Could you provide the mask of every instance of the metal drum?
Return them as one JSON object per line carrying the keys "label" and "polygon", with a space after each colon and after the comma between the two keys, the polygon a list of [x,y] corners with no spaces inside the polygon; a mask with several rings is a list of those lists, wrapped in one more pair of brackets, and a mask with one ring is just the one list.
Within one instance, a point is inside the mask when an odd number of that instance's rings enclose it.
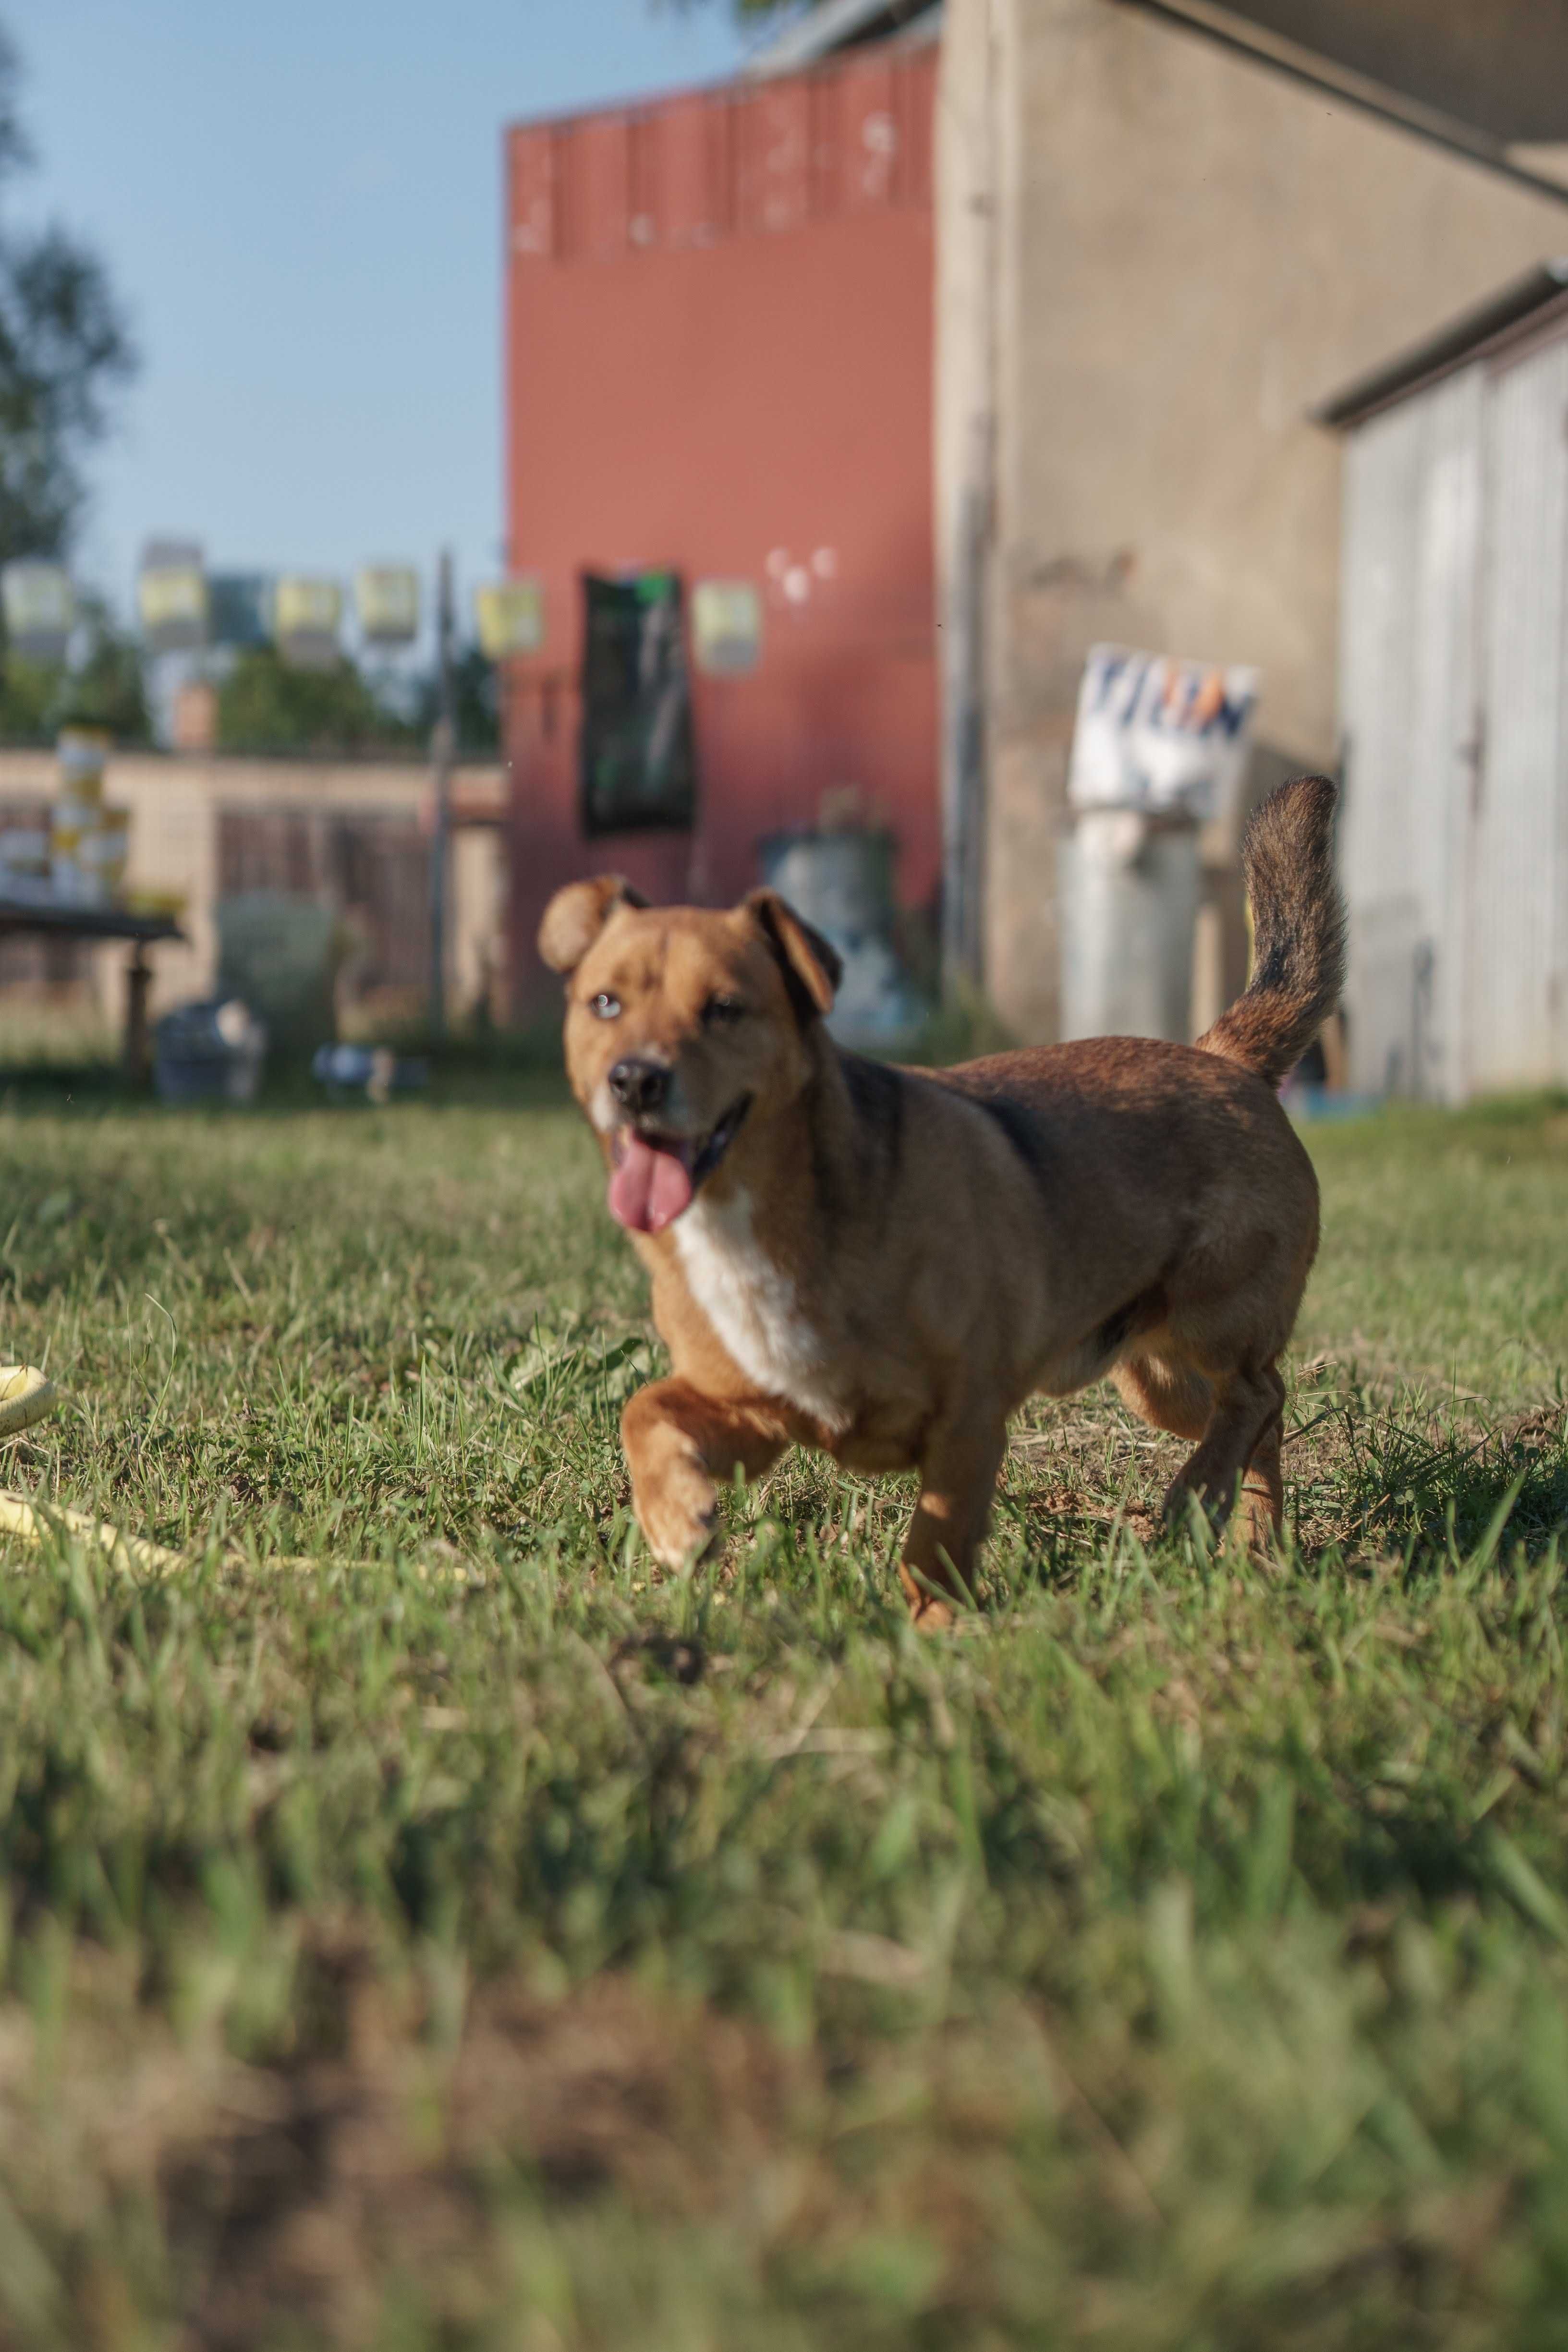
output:
{"label": "metal drum", "polygon": [[1194,941],[1201,885],[1198,826],[1189,822],[1152,820],[1131,810],[1085,810],[1061,845],[1062,1036],[1068,1039],[1110,1034],[1149,1036],[1186,1044],[1191,1035]]}
{"label": "metal drum", "polygon": [[843,960],[843,976],[827,1027],[842,1045],[892,1046],[919,1030],[927,1010],[901,967],[895,942],[894,835],[887,830],[857,826],[838,831],[781,834],[766,839],[759,845],[763,880],[830,942]]}

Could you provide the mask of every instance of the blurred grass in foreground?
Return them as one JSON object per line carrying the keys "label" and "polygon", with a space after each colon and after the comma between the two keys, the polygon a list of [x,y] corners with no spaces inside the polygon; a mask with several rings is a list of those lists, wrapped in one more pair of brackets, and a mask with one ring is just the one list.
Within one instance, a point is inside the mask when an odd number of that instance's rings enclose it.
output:
{"label": "blurred grass in foreground", "polygon": [[636,1264],[603,1211],[593,1147],[549,1084],[497,1072],[426,1106],[174,1116],[17,1089],[0,1116],[0,1357],[46,1362],[74,1395],[63,1418],[0,1456],[3,1479],[193,1552],[188,1574],[139,1585],[68,1544],[0,1558],[0,2342],[24,2347],[353,2346],[818,2352],[818,2347],[1554,2346],[1568,2343],[1568,1856],[1564,1850],[1568,1109],[1542,1104],[1310,1130],[1325,1183],[1325,1250],[1300,1332],[1288,1472],[1298,1540],[1276,1571],[1155,1530],[1150,1511],[1178,1454],[1100,1393],[1026,1414],[1005,1475],[984,1614],[947,1643],[909,1635],[888,1567],[910,1493],[797,1458],[736,1505],[726,1560],[691,1583],[650,1572],[627,1517],[616,1417],[655,1359]]}

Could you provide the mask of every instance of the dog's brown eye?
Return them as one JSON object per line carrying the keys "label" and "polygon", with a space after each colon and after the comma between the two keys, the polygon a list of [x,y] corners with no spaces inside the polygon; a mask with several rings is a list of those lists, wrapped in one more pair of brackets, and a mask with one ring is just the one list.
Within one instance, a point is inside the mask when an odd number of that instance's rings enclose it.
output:
{"label": "dog's brown eye", "polygon": [[591,1000],[589,1008],[595,1016],[602,1020],[611,1020],[618,1017],[622,1010],[621,1002],[609,992],[600,992]]}
{"label": "dog's brown eye", "polygon": [[710,1025],[720,1025],[733,1023],[745,1015],[746,1007],[741,1000],[731,995],[718,994],[709,999],[703,1010],[703,1022]]}

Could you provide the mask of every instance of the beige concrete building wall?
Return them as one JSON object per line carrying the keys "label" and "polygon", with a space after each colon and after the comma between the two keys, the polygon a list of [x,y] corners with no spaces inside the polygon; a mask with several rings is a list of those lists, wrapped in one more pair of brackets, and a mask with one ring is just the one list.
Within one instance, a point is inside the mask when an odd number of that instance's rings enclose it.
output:
{"label": "beige concrete building wall", "polygon": [[[209,993],[216,982],[217,960],[218,822],[223,810],[271,813],[307,809],[337,816],[390,816],[417,822],[427,809],[429,772],[412,763],[302,761],[121,751],[111,758],[105,775],[105,799],[131,811],[127,887],[183,895],[184,942],[164,942],[153,950],[153,1013]],[[502,833],[493,824],[466,824],[454,836],[452,865],[453,918],[448,984],[453,1007],[465,1010],[475,1002],[487,980],[502,970],[505,948],[505,861]],[[50,751],[0,750],[0,804],[56,797],[59,788],[58,763]],[[460,771],[457,790],[459,804],[500,814],[505,807],[505,772],[500,768]],[[93,955],[95,989],[106,1015],[117,1018],[130,950],[106,946]]]}
{"label": "beige concrete building wall", "polygon": [[[939,151],[938,498],[950,597],[954,527],[981,461],[992,468],[984,650],[985,793],[984,976],[994,1002],[1021,1036],[1050,1037],[1057,1024],[1056,854],[1078,682],[1087,648],[1099,639],[1262,668],[1258,778],[1334,761],[1340,450],[1309,414],[1327,394],[1544,256],[1568,247],[1568,208],[1181,27],[1105,0],[949,0]],[[989,407],[995,420],[983,462],[973,419]]]}

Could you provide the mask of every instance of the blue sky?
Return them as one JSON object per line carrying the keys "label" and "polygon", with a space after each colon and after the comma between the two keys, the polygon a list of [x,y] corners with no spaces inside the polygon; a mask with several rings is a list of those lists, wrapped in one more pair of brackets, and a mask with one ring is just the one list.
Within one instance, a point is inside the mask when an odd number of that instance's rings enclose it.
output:
{"label": "blue sky", "polygon": [[443,540],[454,545],[465,581],[493,572],[500,554],[500,131],[505,121],[724,75],[756,38],[737,34],[722,0],[684,8],[639,0],[0,0],[0,14],[23,54],[23,109],[40,162],[8,197],[14,218],[58,217],[89,238],[109,261],[144,357],[118,431],[93,462],[97,494],[77,568],[126,606],[139,546],[150,534],[199,538],[215,567],[315,567],[342,574],[368,558],[430,562]]}

